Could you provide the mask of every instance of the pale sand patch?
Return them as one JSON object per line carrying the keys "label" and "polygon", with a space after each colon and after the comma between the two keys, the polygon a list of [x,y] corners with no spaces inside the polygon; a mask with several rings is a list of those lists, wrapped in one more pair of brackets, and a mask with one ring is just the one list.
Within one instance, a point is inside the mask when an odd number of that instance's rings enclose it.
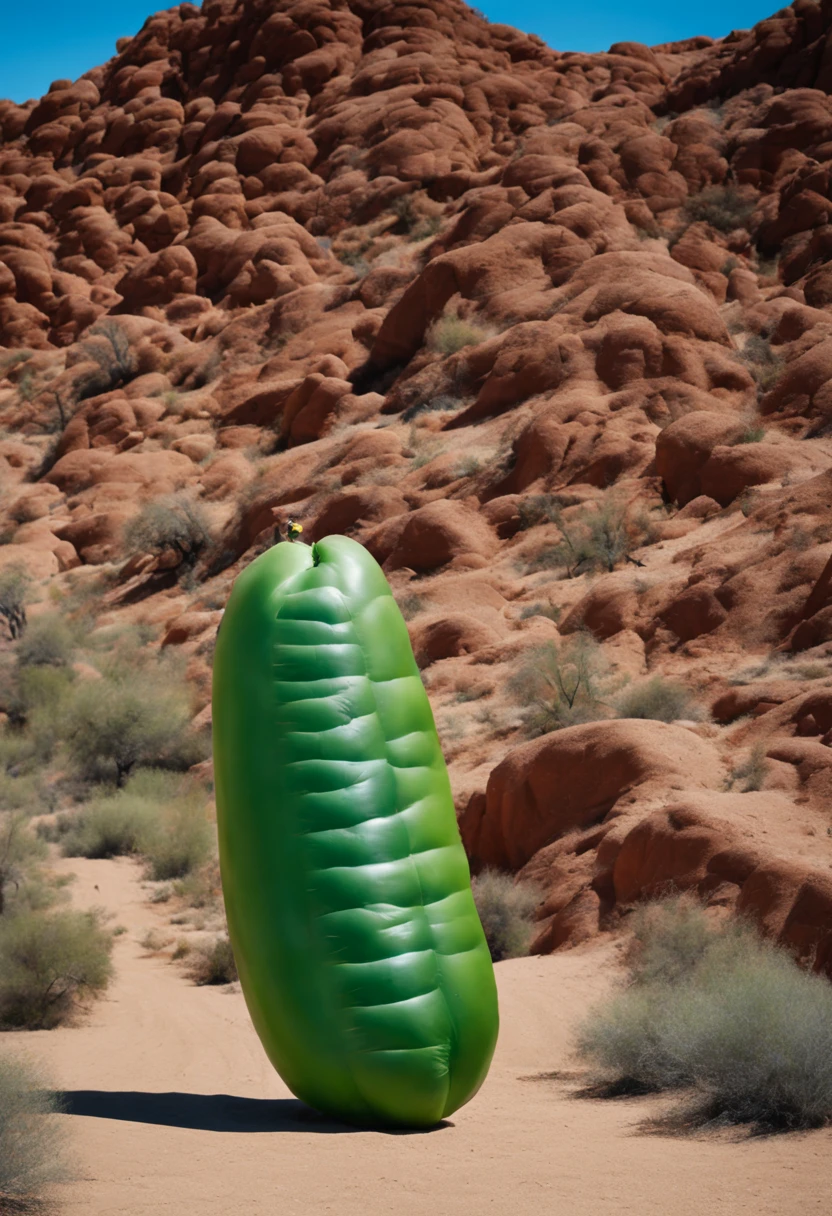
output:
{"label": "pale sand patch", "polygon": [[597,1102],[570,1098],[568,1085],[522,1079],[541,1072],[575,1067],[568,1054],[569,1029],[609,983],[613,953],[609,944],[498,965],[503,1030],[492,1071],[479,1096],[437,1132],[409,1135],[354,1131],[320,1120],[293,1101],[261,1051],[240,993],[193,987],[167,961],[146,956],[138,941],[148,929],[164,923],[162,912],[145,904],[137,867],[128,861],[73,861],[58,864],[79,876],[72,889],[76,906],[104,905],[129,932],[115,942],[116,982],[77,1029],[5,1036],[0,1048],[32,1051],[88,1115],[65,1116],[79,1179],[59,1189],[66,1216],[229,1216],[233,1214],[397,1216],[545,1213],[569,1216],[793,1216],[827,1212],[832,1131],[730,1142],[726,1137],[674,1138],[644,1135],[637,1124],[656,1107],[648,1102]]}

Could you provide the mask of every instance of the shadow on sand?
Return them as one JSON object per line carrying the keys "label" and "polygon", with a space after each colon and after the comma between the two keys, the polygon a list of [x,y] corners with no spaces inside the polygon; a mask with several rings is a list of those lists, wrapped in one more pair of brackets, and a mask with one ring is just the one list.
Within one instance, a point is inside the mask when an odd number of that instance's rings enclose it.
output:
{"label": "shadow on sand", "polygon": [[[226,1094],[152,1093],[132,1091],[73,1090],[56,1094],[64,1114],[217,1132],[258,1133],[303,1132],[330,1134],[355,1133],[363,1129],[328,1119],[296,1099],[261,1099],[231,1096]],[[444,1121],[433,1129],[374,1129],[389,1134],[421,1134],[451,1126],[450,1122]]]}

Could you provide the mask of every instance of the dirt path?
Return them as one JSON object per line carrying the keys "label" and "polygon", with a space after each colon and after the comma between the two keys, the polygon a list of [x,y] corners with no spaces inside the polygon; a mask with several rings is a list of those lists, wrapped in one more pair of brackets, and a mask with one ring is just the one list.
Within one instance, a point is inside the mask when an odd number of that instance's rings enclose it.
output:
{"label": "dirt path", "polygon": [[355,1132],[323,1121],[296,1103],[265,1060],[239,993],[191,987],[170,963],[146,956],[138,941],[161,919],[143,900],[136,868],[127,861],[73,861],[60,864],[78,875],[72,894],[77,906],[104,905],[127,930],[115,947],[117,979],[80,1028],[7,1037],[44,1061],[56,1081],[68,1091],[71,1113],[66,1117],[79,1178],[61,1189],[66,1216],[234,1216],[316,1216],[327,1212],[346,1216],[398,1216],[554,1213],[564,1216],[801,1216],[827,1212],[832,1131],[743,1141],[654,1137],[637,1131],[650,1104],[574,1101],[564,1087],[523,1077],[568,1066],[568,1029],[601,991],[604,947],[498,965],[503,1030],[492,1072],[482,1092],[446,1126],[426,1135]]}

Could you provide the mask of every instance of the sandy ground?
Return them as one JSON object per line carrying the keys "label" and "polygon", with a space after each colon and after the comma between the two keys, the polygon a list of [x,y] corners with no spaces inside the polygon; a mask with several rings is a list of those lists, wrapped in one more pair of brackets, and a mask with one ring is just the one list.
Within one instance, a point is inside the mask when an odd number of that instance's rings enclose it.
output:
{"label": "sandy ground", "polygon": [[427,1134],[390,1134],[356,1131],[324,1121],[294,1100],[265,1059],[238,991],[193,988],[169,962],[148,956],[139,943],[148,928],[164,924],[159,910],[145,904],[137,868],[128,861],[73,861],[60,864],[78,875],[72,895],[77,906],[104,905],[127,930],[115,944],[117,979],[79,1028],[6,1036],[0,1050],[23,1050],[43,1061],[57,1084],[65,1089],[70,1113],[64,1116],[78,1178],[58,1189],[66,1216],[158,1216],[231,1216],[237,1214],[396,1216],[555,1213],[559,1216],[786,1216],[828,1212],[832,1131],[754,1139],[661,1137],[644,1133],[638,1125],[656,1106],[644,1101],[600,1102],[573,1098],[567,1084],[528,1079],[543,1072],[574,1067],[568,1053],[569,1029],[604,988],[609,946],[499,964],[502,1029],[494,1066],[479,1096],[445,1125]]}

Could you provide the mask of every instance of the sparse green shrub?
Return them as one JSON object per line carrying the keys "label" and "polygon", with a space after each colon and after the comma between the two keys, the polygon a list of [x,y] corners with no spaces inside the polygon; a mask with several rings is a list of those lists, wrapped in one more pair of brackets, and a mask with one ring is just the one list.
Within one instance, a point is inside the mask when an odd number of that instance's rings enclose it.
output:
{"label": "sparse green shrub", "polygon": [[7,911],[6,906],[11,887],[17,893],[29,874],[34,864],[46,855],[45,843],[33,833],[28,823],[26,815],[19,811],[0,811],[0,917]]}
{"label": "sparse green shrub", "polygon": [[411,593],[403,596],[397,600],[400,611],[405,620],[409,620],[416,616],[419,612],[423,611],[427,605],[425,597],[418,594]]}
{"label": "sparse green shrub", "polygon": [[165,498],[161,498],[145,505],[139,513],[125,528],[124,537],[125,544],[131,553],[148,553],[160,555],[172,549],[178,556],[180,565],[185,569],[192,568],[210,541],[208,524],[202,508],[183,493]]}
{"label": "sparse green shrub", "polygon": [[135,854],[141,851],[142,843],[152,831],[159,814],[157,805],[126,790],[120,790],[115,795],[94,798],[85,804],[81,810],[61,816],[56,826],[55,834],[64,856],[79,856],[96,859]]}
{"label": "sparse green shrub", "polygon": [[16,647],[18,665],[22,667],[33,666],[65,666],[70,662],[75,648],[75,641],[72,631],[64,618],[58,614],[49,614],[35,618],[31,623]]}
{"label": "sparse green shrub", "polygon": [[403,411],[401,416],[403,421],[409,422],[421,414],[432,412],[449,412],[459,410],[463,403],[460,398],[446,394],[440,394],[436,396],[420,399]]}
{"label": "sparse green shrub", "polygon": [[739,785],[740,792],[751,792],[760,790],[763,786],[770,765],[766,755],[766,749],[764,744],[760,743],[753,746],[747,756],[732,769],[725,782],[726,789],[730,790]]}
{"label": "sparse green shrub", "polygon": [[84,379],[75,386],[78,398],[86,398],[111,389],[128,382],[138,373],[138,362],[126,330],[119,322],[111,318],[106,318],[89,329],[82,347],[87,360],[97,364],[97,370],[86,375]]}
{"label": "sparse green shrub", "polygon": [[157,881],[181,878],[199,868],[207,859],[211,851],[213,838],[212,829],[207,819],[202,798],[195,792],[169,804],[151,827],[141,842],[141,850],[148,862],[149,877]]}
{"label": "sparse green shrub", "polygon": [[427,335],[427,343],[430,349],[446,356],[456,353],[467,346],[477,345],[487,339],[490,335],[484,328],[461,318],[455,312],[449,312],[436,320],[429,329]]}
{"label": "sparse green shrub", "polygon": [[691,1088],[695,1101],[682,1110],[688,1119],[715,1119],[780,1128],[812,1127],[832,1121],[832,987],[826,979],[804,972],[788,954],[760,938],[750,927],[734,922],[714,926],[699,908],[682,913],[677,899],[647,910],[641,926],[641,938],[630,964],[630,986],[588,1016],[577,1035],[577,1049],[608,1093]]}
{"label": "sparse green shrub", "polygon": [[175,894],[193,908],[197,909],[210,908],[218,904],[221,894],[221,880],[218,859],[214,857],[209,861],[177,881],[173,885]]}
{"label": "sparse green shrub", "polygon": [[524,658],[509,679],[508,692],[524,709],[524,722],[528,734],[537,735],[610,716],[601,697],[601,689],[606,673],[602,650],[589,633],[579,632],[557,643],[552,642],[532,649]]}
{"label": "sparse green shrub", "polygon": [[442,218],[438,215],[425,217],[415,224],[407,236],[407,240],[414,243],[428,239],[438,234],[442,227]]}
{"label": "sparse green shrub", "polygon": [[456,478],[465,478],[474,476],[482,470],[482,461],[474,455],[469,455],[460,459],[454,469],[453,473]]}
{"label": "sparse green shrub", "polygon": [[232,983],[238,979],[237,967],[230,942],[227,937],[217,937],[212,943],[200,943],[190,954],[189,973],[196,985],[220,985]]}
{"label": "sparse green shrub", "polygon": [[766,427],[761,423],[755,424],[750,422],[739,435],[735,441],[736,445],[752,444],[762,442],[766,435]]}
{"label": "sparse green shrub", "polygon": [[695,714],[694,701],[689,691],[683,685],[656,674],[649,679],[626,689],[618,699],[616,706],[620,718],[651,719],[669,723],[679,719],[689,718]]}
{"label": "sparse green shrub", "polygon": [[721,232],[729,232],[746,226],[755,207],[756,199],[747,193],[742,192],[732,185],[707,187],[697,194],[689,197],[684,204],[684,212],[689,222],[703,221]]}
{"label": "sparse green shrub", "polygon": [[148,861],[148,877],[157,882],[183,877],[203,864],[211,852],[212,830],[206,816],[203,797],[198,789],[183,787],[182,779],[163,772],[140,770],[116,794],[93,797],[79,811],[61,816],[53,828],[47,830],[49,837],[60,841],[63,855],[96,858],[141,854]]}
{"label": "sparse green shrub", "polygon": [[[747,339],[739,356],[756,381],[759,393],[763,394],[771,389],[783,373],[785,363],[781,355],[774,350],[769,339],[763,335],[753,334]],[[745,429],[749,432],[761,429],[759,424],[753,424]],[[741,439],[740,442],[758,442],[759,439]]]}
{"label": "sparse green shrub", "polygon": [[15,563],[3,567],[0,571],[0,615],[6,622],[12,640],[19,638],[26,628],[26,612],[25,608],[31,579],[23,566]]}
{"label": "sparse green shrub", "polygon": [[62,1128],[56,1120],[47,1117],[59,1111],[60,1105],[57,1097],[38,1070],[27,1060],[4,1054],[0,1061],[0,1212],[22,1216],[35,1216],[44,1211],[44,1192],[49,1185],[67,1178]]}
{"label": "sparse green shrub", "polygon": [[31,370],[26,369],[17,382],[17,390],[19,398],[26,403],[30,402],[35,395],[36,389],[36,383],[35,378]]}
{"label": "sparse green shrub", "polygon": [[70,754],[84,777],[114,777],[119,788],[136,765],[175,764],[189,718],[189,707],[181,688],[169,684],[163,671],[133,670],[127,669],[110,672],[100,680],[77,681],[63,715],[64,735]]}
{"label": "sparse green shrub", "polygon": [[67,1021],[84,999],[102,992],[110,981],[112,937],[93,912],[63,912],[47,913],[22,912],[0,919],[0,1028],[48,1029]]}
{"label": "sparse green shrub", "polygon": [[534,922],[534,912],[541,899],[541,893],[535,884],[516,880],[511,876],[494,870],[486,869],[472,879],[472,889],[476,906],[494,962],[528,955]]}
{"label": "sparse green shrub", "polygon": [[171,943],[171,938],[165,935],[158,928],[150,928],[144,935],[139,943],[142,948],[151,953],[158,953]]}
{"label": "sparse green shrub", "polygon": [[0,375],[4,378],[8,376],[9,372],[22,363],[27,362],[32,356],[34,352],[29,349],[24,348],[11,351],[4,351],[0,357]]}
{"label": "sparse green shrub", "polygon": [[559,605],[555,605],[550,601],[545,603],[540,602],[524,605],[519,615],[519,620],[524,620],[529,619],[535,616],[543,616],[555,622],[559,621],[563,613],[563,608]]}
{"label": "sparse green shrub", "polygon": [[613,570],[632,550],[650,539],[651,521],[644,512],[633,511],[615,493],[611,492],[598,502],[584,507],[567,521],[556,498],[546,495],[527,500],[523,507],[526,528],[542,522],[555,522],[562,536],[554,545],[546,546],[529,562],[529,569],[564,568],[570,578],[594,569]]}

